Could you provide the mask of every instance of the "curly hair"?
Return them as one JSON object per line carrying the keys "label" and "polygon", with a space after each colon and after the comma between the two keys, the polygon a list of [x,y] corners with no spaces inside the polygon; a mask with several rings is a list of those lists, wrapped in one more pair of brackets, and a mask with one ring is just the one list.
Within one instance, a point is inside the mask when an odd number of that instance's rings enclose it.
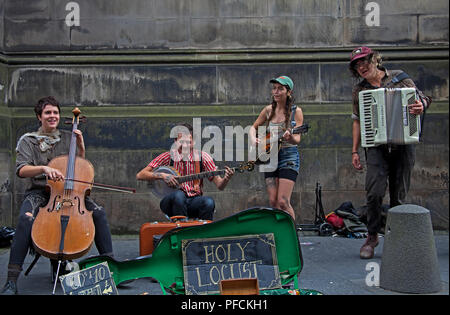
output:
{"label": "curly hair", "polygon": [[[381,69],[382,67],[382,56],[379,52],[375,51],[373,51],[373,52],[365,57],[363,58],[366,60],[370,62],[370,63],[374,63],[378,69]],[[360,78],[360,76],[355,66],[357,62],[357,61],[361,59],[357,59],[357,60],[355,60],[349,64],[349,70],[353,76],[353,77],[358,78]]]}
{"label": "curly hair", "polygon": [[59,112],[60,112],[60,106],[58,101],[52,96],[48,96],[40,99],[38,101],[34,108],[34,109],[36,116],[37,117],[42,115],[42,112],[46,105],[50,105],[55,106],[57,107]]}

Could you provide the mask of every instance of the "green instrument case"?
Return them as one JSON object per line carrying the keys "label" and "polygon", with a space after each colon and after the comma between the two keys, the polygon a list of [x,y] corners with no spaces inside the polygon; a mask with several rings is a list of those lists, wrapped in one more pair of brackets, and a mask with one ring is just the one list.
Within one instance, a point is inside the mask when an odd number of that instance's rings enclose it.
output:
{"label": "green instrument case", "polygon": [[182,245],[182,240],[209,239],[226,238],[250,235],[273,234],[274,238],[281,286],[294,281],[297,288],[297,277],[302,269],[303,262],[301,250],[295,224],[290,215],[280,210],[259,207],[244,210],[233,215],[204,225],[176,228],[164,234],[160,242],[151,255],[139,257],[131,260],[119,261],[107,256],[95,256],[82,260],[79,264],[81,269],[87,268],[106,261],[113,276],[116,285],[128,280],[147,277],[156,278],[164,289],[176,294],[186,294],[185,290]]}

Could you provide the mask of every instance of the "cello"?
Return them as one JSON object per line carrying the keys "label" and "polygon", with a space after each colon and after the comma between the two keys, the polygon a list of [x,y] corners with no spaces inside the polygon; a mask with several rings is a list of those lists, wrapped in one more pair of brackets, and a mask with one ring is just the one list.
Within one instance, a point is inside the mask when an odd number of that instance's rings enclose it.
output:
{"label": "cello", "polygon": [[68,260],[79,258],[88,252],[93,242],[95,234],[95,228],[92,217],[92,212],[85,208],[85,196],[90,193],[94,176],[94,168],[89,161],[76,155],[76,132],[79,122],[80,110],[76,107],[73,111],[72,128],[72,134],[70,145],[69,154],[56,157],[49,162],[48,166],[59,170],[66,176],[64,181],[46,180],[51,192],[48,204],[40,209],[34,221],[31,235],[34,247],[38,253],[51,259]]}

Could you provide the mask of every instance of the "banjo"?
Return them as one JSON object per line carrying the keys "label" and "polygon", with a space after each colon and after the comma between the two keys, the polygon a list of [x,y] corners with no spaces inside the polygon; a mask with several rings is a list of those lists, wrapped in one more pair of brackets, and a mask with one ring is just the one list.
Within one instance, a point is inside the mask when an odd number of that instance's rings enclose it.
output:
{"label": "banjo", "polygon": [[[168,166],[159,166],[153,170],[153,174],[167,174],[175,176],[175,179],[181,184],[188,181],[196,180],[210,177],[220,175],[224,175],[226,171],[225,169],[218,170],[198,173],[189,175],[181,176],[179,172],[175,168]],[[169,194],[180,189],[170,187],[162,180],[155,180],[150,183],[152,193],[159,198],[163,198]],[[243,163],[237,167],[230,167],[235,171],[242,173],[247,170],[248,171],[252,171],[256,163],[253,161]]]}

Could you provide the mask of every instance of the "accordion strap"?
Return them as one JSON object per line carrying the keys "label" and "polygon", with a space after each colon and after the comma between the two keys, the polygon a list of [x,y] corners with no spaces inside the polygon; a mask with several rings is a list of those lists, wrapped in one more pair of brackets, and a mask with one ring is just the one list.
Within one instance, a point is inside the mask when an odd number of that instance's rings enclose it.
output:
{"label": "accordion strap", "polygon": [[409,75],[407,73],[403,72],[400,73],[392,79],[389,85],[398,83],[399,82],[400,82],[405,79],[409,78]]}

